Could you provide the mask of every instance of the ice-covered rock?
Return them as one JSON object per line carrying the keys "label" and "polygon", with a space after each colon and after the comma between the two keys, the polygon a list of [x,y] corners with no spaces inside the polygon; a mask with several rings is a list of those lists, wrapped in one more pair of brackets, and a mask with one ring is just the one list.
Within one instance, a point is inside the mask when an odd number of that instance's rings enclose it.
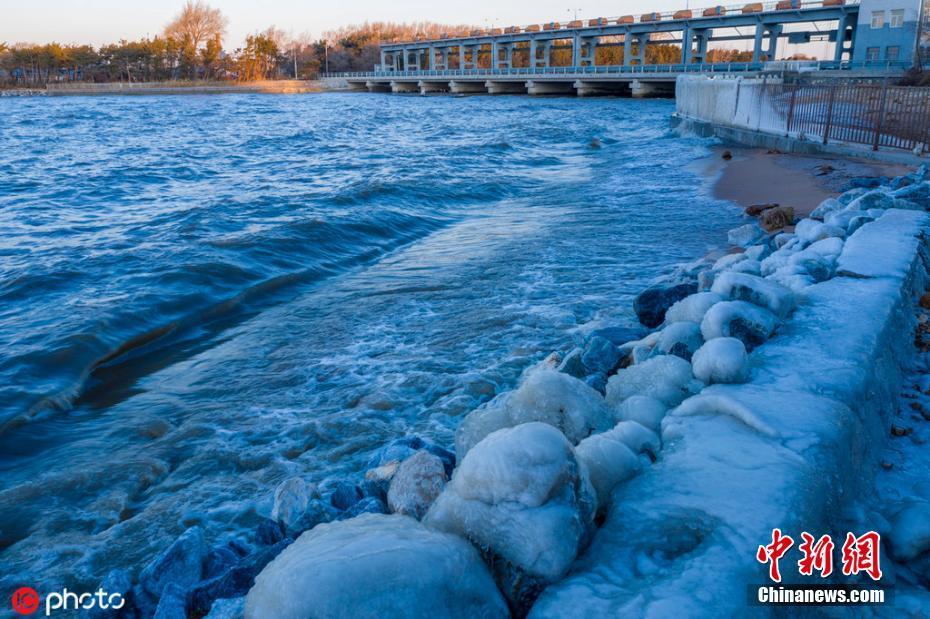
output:
{"label": "ice-covered rock", "polygon": [[620,402],[615,408],[615,417],[618,422],[633,421],[654,432],[658,432],[662,421],[669,407],[661,401],[653,397],[641,395],[634,395]]}
{"label": "ice-covered rock", "polygon": [[832,237],[845,238],[845,228],[825,224],[812,219],[803,219],[796,225],[795,232],[796,236],[805,244],[809,244],[827,238]]}
{"label": "ice-covered rock", "polygon": [[532,421],[541,421],[559,429],[574,444],[596,431],[603,431],[611,426],[612,417],[602,396],[587,384],[569,375],[552,370],[538,370],[528,374],[518,389],[501,395],[469,414],[460,424],[455,437],[456,451],[460,459],[476,444],[491,432]]}
{"label": "ice-covered rock", "polygon": [[186,604],[186,592],[184,588],[173,582],[166,584],[161,594],[153,619],[187,619]]}
{"label": "ice-covered rock", "polygon": [[638,294],[634,299],[633,308],[640,322],[644,325],[651,328],[659,326],[665,318],[666,311],[676,302],[691,294],[697,292],[697,282],[688,281],[669,284],[653,285]]}
{"label": "ice-covered rock", "polygon": [[246,598],[245,619],[303,619],[311,617],[455,617],[464,619],[474,617],[508,617],[507,607],[477,551],[462,538],[431,529],[411,518],[399,515],[364,515],[354,519],[323,525],[303,535],[260,572]]}
{"label": "ice-covered rock", "polygon": [[660,440],[658,434],[639,423],[634,421],[620,421],[609,433],[612,437],[622,442],[634,452],[638,454],[648,454],[653,461],[660,448]]}
{"label": "ice-covered rock", "polygon": [[909,185],[892,192],[897,204],[897,200],[905,200],[911,202],[918,208],[925,210],[930,210],[930,182],[922,182]]}
{"label": "ice-covered rock", "polygon": [[[782,249],[791,242],[796,241],[797,237],[792,233],[784,233],[784,232],[774,236],[773,243],[776,249]],[[764,260],[765,256],[759,259]]]}
{"label": "ice-covered rock", "polygon": [[206,543],[202,529],[198,525],[188,529],[172,543],[168,549],[144,568],[139,576],[139,581],[145,591],[157,598],[161,596],[163,591],[167,585],[174,584],[183,592],[201,579],[210,548]]}
{"label": "ice-covered rock", "polygon": [[245,610],[245,597],[239,597],[235,598],[227,598],[219,599],[214,602],[209,614],[204,617],[204,619],[243,619]]}
{"label": "ice-covered rock", "polygon": [[912,501],[895,514],[891,520],[891,530],[890,541],[894,556],[898,561],[907,562],[914,559],[930,550],[930,503],[923,501]]}
{"label": "ice-covered rock", "polygon": [[744,252],[747,258],[754,261],[761,261],[771,253],[771,248],[766,244],[760,244],[747,248]]}
{"label": "ice-covered rock", "polygon": [[[749,351],[766,341],[773,333],[777,325],[777,317],[770,311],[757,305],[744,301],[724,301],[713,306],[706,314],[701,324],[701,329],[705,342],[720,337],[734,337],[742,341]],[[608,383],[608,400],[610,392],[610,383]]]}
{"label": "ice-covered rock", "polygon": [[812,211],[809,217],[815,220],[824,221],[828,215],[843,208],[844,204],[835,198],[828,198],[821,202],[819,206]]}
{"label": "ice-covered rock", "polygon": [[619,371],[608,381],[606,397],[609,405],[615,409],[626,399],[636,395],[650,396],[670,406],[675,406],[691,393],[691,382],[693,378],[690,363],[674,355],[659,355]]}
{"label": "ice-covered rock", "polygon": [[793,292],[777,283],[757,276],[745,273],[725,272],[717,277],[711,291],[728,299],[736,301],[746,301],[767,309],[780,318],[784,319],[795,307],[795,296]]}
{"label": "ice-covered rock", "polygon": [[622,356],[618,348],[608,339],[598,336],[593,336],[588,341],[583,351],[581,359],[582,364],[589,373],[601,372],[606,374],[612,371],[619,362]]}
{"label": "ice-covered rock", "polygon": [[895,207],[895,199],[885,188],[880,188],[865,192],[848,203],[849,209],[864,211],[876,208],[884,210]]}
{"label": "ice-covered rock", "polygon": [[565,573],[591,532],[595,507],[593,489],[583,466],[579,466],[571,444],[558,430],[547,424],[535,422],[493,432],[469,451],[424,520],[429,526],[465,537],[481,548],[485,548],[517,570],[523,578],[518,577],[511,571],[494,569],[504,592],[511,601],[525,600],[524,587],[532,587],[534,596],[540,584],[555,581]]}
{"label": "ice-covered rock", "polygon": [[274,495],[274,503],[270,519],[277,521],[285,527],[293,527],[304,513],[310,500],[318,496],[316,486],[299,477],[292,477],[283,481],[276,487]]}
{"label": "ice-covered rock", "polygon": [[588,371],[582,361],[583,351],[581,348],[575,348],[567,353],[557,368],[558,371],[583,380]]}
{"label": "ice-covered rock", "polygon": [[716,272],[727,270],[740,262],[749,259],[745,252],[740,252],[736,253],[732,253],[726,254],[714,262],[712,270]]}
{"label": "ice-covered rock", "polygon": [[727,236],[729,244],[740,247],[748,247],[754,244],[764,236],[764,231],[755,224],[751,223],[729,230]]}
{"label": "ice-covered rock", "polygon": [[755,260],[744,260],[733,266],[730,270],[731,272],[740,273],[745,273],[755,275],[759,275],[761,272],[761,265],[759,261]]}
{"label": "ice-covered rock", "polygon": [[715,272],[711,270],[701,272],[698,276],[697,281],[697,290],[701,292],[708,291],[712,285],[715,276]]}
{"label": "ice-covered rock", "polygon": [[444,466],[440,459],[426,451],[421,450],[401,463],[391,481],[387,497],[388,506],[392,512],[410,516],[419,519],[423,517],[431,504],[440,494],[445,484],[446,478]]}
{"label": "ice-covered rock", "polygon": [[869,192],[869,189],[859,188],[852,188],[839,195],[836,199],[842,206],[846,206],[850,204],[858,198]]}
{"label": "ice-covered rock", "polygon": [[694,352],[700,347],[703,342],[699,324],[695,322],[674,322],[667,325],[662,331],[655,348],[659,353],[677,356],[689,361]]}
{"label": "ice-covered rock", "polygon": [[692,360],[692,364],[694,376],[707,384],[720,383],[737,383],[744,382],[748,377],[748,358],[744,344],[740,340],[730,337],[720,337],[711,340],[704,344],[695,354]]}
{"label": "ice-covered rock", "polygon": [[614,435],[612,430],[586,438],[575,447],[576,458],[585,466],[596,495],[599,508],[606,508],[611,491],[617,484],[633,477],[638,473],[642,466],[638,457],[621,439]]}
{"label": "ice-covered rock", "polygon": [[691,322],[699,324],[707,310],[718,302],[724,300],[722,296],[713,292],[698,292],[687,297],[675,303],[666,313],[666,321],[670,323],[679,322]]}

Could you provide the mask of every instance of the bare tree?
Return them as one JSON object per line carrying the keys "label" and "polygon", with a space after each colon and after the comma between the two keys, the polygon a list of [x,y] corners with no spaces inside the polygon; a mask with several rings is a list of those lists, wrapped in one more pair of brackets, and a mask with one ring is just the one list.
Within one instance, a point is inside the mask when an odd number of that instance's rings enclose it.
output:
{"label": "bare tree", "polygon": [[164,29],[165,36],[173,38],[178,41],[183,41],[192,46],[194,50],[198,50],[210,40],[221,39],[226,30],[227,24],[227,19],[219,9],[214,9],[201,0],[187,0],[181,11]]}

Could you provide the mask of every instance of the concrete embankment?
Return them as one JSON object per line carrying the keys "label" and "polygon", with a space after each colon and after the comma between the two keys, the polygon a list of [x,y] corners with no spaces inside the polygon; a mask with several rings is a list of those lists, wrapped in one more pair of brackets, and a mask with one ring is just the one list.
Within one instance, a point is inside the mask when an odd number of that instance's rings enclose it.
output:
{"label": "concrete embankment", "polygon": [[[715,136],[724,140],[753,147],[776,149],[784,153],[821,154],[865,158],[907,165],[919,165],[927,160],[927,144],[918,144],[916,148],[873,148],[871,137],[863,143],[824,137],[816,133],[818,129],[860,138],[875,130],[882,133],[876,145],[894,143],[897,137],[880,123],[877,129],[871,125],[880,112],[862,104],[831,104],[829,95],[824,93],[824,99],[803,103],[785,87],[780,77],[750,78],[716,76],[684,75],[678,77],[676,83],[676,112],[673,117],[673,124],[683,130],[705,136]],[[801,110],[810,118],[805,131],[798,128],[799,121],[796,110]],[[831,118],[844,115],[841,121],[851,126],[841,129],[838,120],[831,129]],[[903,111],[888,109],[885,113],[889,121]],[[853,110],[857,105],[863,117],[858,119]]]}
{"label": "concrete embankment", "polygon": [[235,82],[175,82],[91,83],[79,83],[49,84],[47,90],[48,96],[139,95],[164,95],[254,93],[263,94],[298,94],[320,92],[327,89],[320,80],[273,80],[243,83]]}

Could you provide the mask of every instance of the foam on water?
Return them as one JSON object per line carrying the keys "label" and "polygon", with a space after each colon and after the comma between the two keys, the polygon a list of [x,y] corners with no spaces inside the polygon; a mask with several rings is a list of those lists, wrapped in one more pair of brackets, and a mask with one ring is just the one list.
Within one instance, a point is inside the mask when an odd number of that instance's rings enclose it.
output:
{"label": "foam on water", "polygon": [[211,539],[245,532],[269,509],[274,484],[295,473],[319,482],[359,471],[375,449],[401,434],[416,432],[449,445],[461,416],[514,384],[527,366],[596,325],[633,323],[630,300],[650,279],[721,244],[739,217],[731,205],[708,198],[688,163],[707,154],[705,141],[678,138],[667,129],[672,102],[612,99],[430,98],[332,94],[317,96],[269,96],[7,99],[0,107],[0,321],[0,583],[92,585],[113,566],[136,568],[192,523],[202,523]]}

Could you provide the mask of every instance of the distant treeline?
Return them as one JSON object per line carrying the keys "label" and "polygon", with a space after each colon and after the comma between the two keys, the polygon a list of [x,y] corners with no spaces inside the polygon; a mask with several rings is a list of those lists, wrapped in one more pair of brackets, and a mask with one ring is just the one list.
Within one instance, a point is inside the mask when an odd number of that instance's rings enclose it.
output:
{"label": "distant treeline", "polygon": [[50,43],[44,44],[0,43],[0,83],[22,86],[40,86],[50,82],[86,81],[91,82],[136,82],[178,80],[230,80],[247,81],[284,78],[313,78],[327,69],[332,72],[371,70],[379,61],[379,44],[383,41],[413,40],[418,36],[437,37],[442,32],[463,30],[468,26],[444,26],[427,22],[406,24],[368,23],[328,32],[315,39],[307,35],[289,35],[274,27],[249,35],[243,48],[225,49],[223,42],[227,21],[220,11],[207,5],[201,0],[188,0],[178,15],[164,29],[161,35],[132,41],[126,40],[96,48],[89,45]]}
{"label": "distant treeline", "polygon": [[[179,80],[230,80],[247,81],[283,78],[313,78],[323,72],[368,71],[380,62],[379,45],[383,42],[411,41],[421,37],[435,40],[442,34],[459,34],[474,28],[466,25],[444,25],[427,22],[405,24],[377,22],[345,27],[314,39],[307,35],[293,36],[273,27],[248,36],[243,47],[230,50],[222,45],[227,20],[218,9],[213,9],[199,0],[188,0],[177,17],[170,22],[159,36],[132,41],[124,40],[97,48],[89,45],[41,44],[0,44],[0,82],[22,86],[35,86],[53,82],[87,81],[92,82],[137,82]],[[646,48],[646,64],[669,64],[681,62],[680,46],[653,41]],[[623,63],[623,45],[616,43],[598,47],[596,63],[605,65]],[[751,52],[715,49],[708,53],[708,62],[741,62],[751,59]],[[571,50],[562,48],[553,50],[552,62],[556,65],[571,64]],[[514,66],[529,66],[528,49],[517,47],[514,56]],[[490,54],[484,52],[479,64],[490,67]],[[454,53],[451,58],[452,67],[458,66]]]}

